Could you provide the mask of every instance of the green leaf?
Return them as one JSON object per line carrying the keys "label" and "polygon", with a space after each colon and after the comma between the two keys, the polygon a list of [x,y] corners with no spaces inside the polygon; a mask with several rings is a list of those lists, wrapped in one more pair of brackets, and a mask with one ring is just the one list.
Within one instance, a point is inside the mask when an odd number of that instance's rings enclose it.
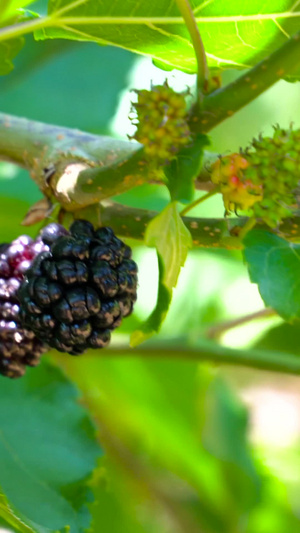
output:
{"label": "green leaf", "polygon": [[[87,480],[95,467],[96,460],[102,453],[96,441],[94,428],[87,414],[77,402],[78,398],[77,390],[62,374],[57,368],[45,363],[36,369],[27,371],[26,376],[15,382],[1,376],[0,399],[1,406],[0,417],[0,486],[8,503],[0,499],[0,514],[9,522],[23,532],[46,533],[61,531],[68,527],[72,533],[79,533],[89,526],[90,518],[86,503],[90,497]],[[19,522],[23,522],[27,527],[20,526]]]}
{"label": "green leaf", "polygon": [[37,1],[35,0],[1,0],[0,11],[0,20],[3,20],[13,16],[20,10],[25,7]]}
{"label": "green leaf", "polygon": [[21,520],[16,516],[8,504],[7,500],[4,495],[0,493],[0,515],[2,519],[3,519],[10,525],[22,533],[34,533],[34,530],[30,527],[28,526]]}
{"label": "green leaf", "polygon": [[17,11],[18,10],[23,7],[24,7],[30,3],[33,3],[35,0],[32,2],[29,0],[2,0],[0,6],[0,19],[1,23],[5,20],[7,19],[15,16]]}
{"label": "green leaf", "polygon": [[140,329],[134,332],[131,337],[131,346],[136,346],[159,331],[161,325],[167,313],[172,297],[172,289],[176,286],[181,267],[184,265],[188,253],[188,249],[192,247],[192,239],[190,233],[184,224],[178,212],[176,202],[171,202],[164,210],[149,223],[145,235],[145,242],[148,246],[157,248],[159,271],[159,284],[157,302],[154,310]]}
{"label": "green leaf", "polygon": [[[25,11],[18,9],[30,3],[28,0],[14,0],[10,1],[2,0],[0,6],[0,32],[7,26],[12,26],[22,22],[38,17],[38,14],[30,11]],[[25,40],[21,35],[17,37],[0,41],[0,75],[6,75],[13,70],[14,66],[12,61],[24,46]]]}
{"label": "green leaf", "polygon": [[284,352],[297,357],[300,358],[299,329],[299,323],[291,324],[284,322],[270,329],[255,343],[254,348],[256,350],[267,350],[271,352]]}
{"label": "green leaf", "polygon": [[168,181],[167,185],[171,195],[172,201],[176,200],[186,204],[192,201],[194,193],[194,181],[201,169],[204,147],[210,144],[207,135],[199,134],[195,139],[193,144],[181,150],[176,158],[172,161],[170,165],[165,167],[164,171]]}
{"label": "green leaf", "polygon": [[[129,0],[87,0],[80,5],[72,0],[49,0],[49,14],[56,14],[55,26],[45,28],[37,33],[37,38],[65,38],[85,41],[92,40],[101,44],[108,44],[126,48],[134,52],[150,56],[161,65],[165,65],[167,69],[176,68],[194,74],[197,70],[196,60],[188,31],[180,14],[177,4],[168,0],[153,2],[146,0],[137,0],[133,3]],[[199,27],[210,67],[215,69],[236,68],[243,69],[253,65],[284,43],[289,36],[299,30],[300,11],[295,6],[294,0],[268,0],[263,3],[259,0],[253,0],[241,3],[237,0],[226,2],[219,0],[204,2],[200,0],[191,0],[190,2]]]}
{"label": "green leaf", "polygon": [[[88,368],[84,371],[81,357],[67,363],[74,379],[83,391],[88,404],[107,430],[108,442],[118,442],[119,446],[110,446],[111,452],[105,461],[113,463],[120,472],[118,479],[123,490],[122,499],[133,516],[138,516],[136,508],[143,508],[140,501],[146,495],[150,519],[143,521],[145,532],[155,518],[159,521],[164,518],[163,508],[164,502],[168,502],[167,509],[178,509],[178,516],[185,517],[183,523],[175,521],[172,531],[183,533],[197,532],[218,533],[239,530],[227,527],[232,510],[228,505],[227,490],[227,482],[219,468],[219,461],[203,447],[199,433],[198,416],[204,405],[201,396],[205,393],[203,385],[204,377],[199,384],[199,377],[205,369],[193,361],[179,360],[175,357],[168,359],[161,352],[159,358],[153,346],[153,353],[148,358],[138,351],[135,357],[118,358],[112,357],[90,357]],[[153,507],[158,496],[156,490],[150,498],[151,486],[163,489],[161,493],[167,495],[167,500],[162,496],[158,501],[159,507]],[[164,532],[166,527],[159,522],[153,524],[151,531]],[[122,529],[116,529],[115,533],[123,533]],[[122,405],[122,409],[116,409],[115,405]],[[121,493],[117,487],[117,496]]]}
{"label": "green leaf", "polygon": [[[83,44],[77,42],[56,40],[36,43],[32,36],[28,34],[23,50],[15,61],[16,69],[8,76],[0,79],[0,107],[2,112],[22,116],[26,114],[26,118],[53,124],[61,124],[65,126],[95,133],[107,134],[109,129],[109,122],[114,115],[118,104],[119,93],[127,86],[128,71],[132,68],[135,56],[124,50],[111,47],[100,47],[94,43],[87,43]],[[89,87],[89,98],[82,98],[87,82]],[[72,94],[72,104],[66,106],[65,102],[70,100]],[[103,85],[103,72],[105,72],[105,82]]]}
{"label": "green leaf", "polygon": [[[13,68],[13,63],[12,61],[16,55],[20,52],[24,44],[24,39],[21,37],[1,42],[0,43],[0,75],[7,75]],[[1,31],[1,25],[0,28]]]}
{"label": "green leaf", "polygon": [[292,321],[300,317],[300,245],[289,242],[269,232],[261,230],[253,230],[247,234],[244,240],[245,247],[244,254],[248,266],[250,278],[253,283],[257,283],[262,298],[267,306],[274,308],[278,314],[287,320]]}
{"label": "green leaf", "polygon": [[171,202],[163,211],[150,222],[146,230],[145,237],[145,244],[150,247],[155,247],[162,263],[162,274],[161,281],[167,288],[171,289],[176,286],[181,267],[184,265],[188,253],[188,249],[192,247],[192,239],[190,234],[178,212],[176,202]]}
{"label": "green leaf", "polygon": [[130,342],[130,347],[135,347],[145,341],[158,332],[166,316],[171,302],[172,296],[172,291],[167,288],[162,281],[164,274],[164,269],[161,261],[158,254],[159,276],[159,282],[156,305],[154,309],[150,315],[145,322],[141,325],[139,329],[135,330],[131,335]]}
{"label": "green leaf", "polygon": [[256,504],[260,496],[260,490],[262,481],[256,468],[247,439],[248,435],[248,414],[246,409],[221,377],[222,376],[218,376],[208,385],[205,397],[205,415],[203,419],[203,438],[206,449],[212,454],[220,460],[229,486],[236,499],[239,503],[239,507],[248,510]]}

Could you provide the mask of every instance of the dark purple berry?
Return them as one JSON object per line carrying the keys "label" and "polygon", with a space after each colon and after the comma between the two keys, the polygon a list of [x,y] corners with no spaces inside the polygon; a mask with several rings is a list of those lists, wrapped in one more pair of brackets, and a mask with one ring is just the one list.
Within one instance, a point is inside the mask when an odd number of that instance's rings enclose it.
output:
{"label": "dark purple berry", "polygon": [[41,230],[40,235],[41,239],[46,245],[50,245],[55,242],[58,237],[68,235],[69,233],[64,227],[56,223],[50,223],[45,227]]}

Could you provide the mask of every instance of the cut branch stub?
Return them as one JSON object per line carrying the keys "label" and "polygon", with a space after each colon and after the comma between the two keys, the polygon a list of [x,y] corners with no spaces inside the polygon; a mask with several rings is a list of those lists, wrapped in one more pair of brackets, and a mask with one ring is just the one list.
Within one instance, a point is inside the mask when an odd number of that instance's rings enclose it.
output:
{"label": "cut branch stub", "polygon": [[[32,178],[41,190],[50,198],[53,194],[60,202],[60,198],[65,209],[74,209],[72,202],[85,205],[99,201],[100,197],[96,195],[94,189],[95,200],[91,202],[91,195],[80,186],[78,191],[74,188],[76,171],[78,176],[81,170],[97,167],[101,167],[101,171],[107,171],[110,175],[103,188],[114,185],[111,171],[130,160],[133,155],[133,162],[137,165],[136,153],[141,153],[142,149],[139,143],[95,135],[77,130],[50,125],[0,113],[0,160],[8,161],[28,169]],[[60,178],[65,175],[66,171],[72,173],[72,180],[71,189],[74,193],[69,192],[65,184],[60,185],[65,195],[55,193],[55,187]],[[115,193],[115,187],[112,193],[104,193],[105,198]],[[72,167],[76,164],[81,164],[85,167]],[[91,180],[91,177],[84,176],[82,186],[86,178]],[[90,197],[84,195],[85,191]],[[135,184],[133,175],[132,183]],[[135,179],[140,180],[140,176]],[[97,186],[102,185],[97,182]]]}

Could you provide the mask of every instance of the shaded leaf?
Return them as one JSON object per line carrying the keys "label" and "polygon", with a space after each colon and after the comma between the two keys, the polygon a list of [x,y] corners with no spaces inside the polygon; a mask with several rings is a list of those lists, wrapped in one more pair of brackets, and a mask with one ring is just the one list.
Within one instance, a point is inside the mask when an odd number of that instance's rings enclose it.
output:
{"label": "shaded leaf", "polygon": [[262,298],[267,306],[274,308],[278,314],[287,320],[291,321],[300,317],[300,245],[289,242],[269,232],[261,230],[253,230],[247,234],[244,240],[245,247],[244,254],[248,266],[250,278],[253,283],[257,283]]}
{"label": "shaded leaf", "polygon": [[24,39],[21,37],[1,42],[0,43],[0,75],[5,75],[9,73],[13,68],[13,63],[12,61],[16,55],[20,52],[24,44]]}
{"label": "shaded leaf", "polygon": [[236,499],[238,499],[240,509],[244,508],[248,510],[256,504],[260,498],[260,492],[262,481],[253,459],[248,441],[248,414],[246,409],[230,389],[224,380],[219,376],[210,383],[207,389],[205,397],[205,416],[203,428],[203,437],[204,443],[208,451],[217,457],[221,462],[228,485]]}
{"label": "shaded leaf", "polygon": [[[1,377],[0,398],[1,407],[0,418],[0,485],[13,514],[29,528],[19,530],[40,533],[61,531],[68,526],[73,533],[79,533],[89,526],[90,518],[85,504],[90,497],[87,485],[87,479],[93,471],[97,459],[102,453],[96,441],[94,428],[84,409],[77,404],[78,394],[74,386],[54,367],[45,363],[35,370],[28,370],[26,376],[19,380],[13,381]],[[5,514],[4,518],[9,521],[9,515]]]}
{"label": "shaded leaf", "polygon": [[167,178],[167,185],[171,195],[172,201],[176,200],[186,204],[192,201],[194,193],[194,181],[200,172],[201,169],[204,147],[209,144],[209,140],[206,135],[200,134],[195,139],[192,146],[184,147],[179,153],[176,159],[172,160],[171,164],[165,167],[164,171]]}
{"label": "shaded leaf", "polygon": [[[28,34],[23,50],[16,59],[16,69],[8,76],[0,79],[0,111],[24,117],[26,109],[26,118],[97,133],[108,133],[108,124],[114,115],[118,102],[119,93],[126,87],[128,74],[134,62],[135,56],[123,50],[110,47],[100,47],[93,43],[82,43],[57,40],[36,43],[32,36]],[[103,83],[103,72],[105,72],[105,83]],[[88,98],[83,98],[84,94],[88,94]]]}
{"label": "shaded leaf", "polygon": [[270,329],[255,343],[254,348],[260,350],[267,350],[275,352],[280,351],[288,353],[300,357],[299,330],[299,323],[293,324],[285,323],[285,322]]}
{"label": "shaded leaf", "polygon": [[158,255],[159,273],[159,282],[156,305],[154,309],[150,315],[144,323],[136,330],[132,333],[130,339],[130,343],[131,347],[135,347],[146,340],[159,331],[160,327],[166,316],[171,302],[172,296],[172,290],[166,287],[162,281],[164,274],[164,269],[162,263]]}
{"label": "shaded leaf", "polygon": [[[0,31],[7,26],[12,26],[18,23],[24,22],[30,19],[38,17],[37,13],[31,12],[27,12],[18,9],[28,4],[29,0],[14,0],[10,2],[4,1],[0,6]],[[8,74],[14,67],[14,66],[12,61],[22,48],[25,42],[24,38],[22,36],[0,41],[0,76]]]}
{"label": "shaded leaf", "polygon": [[[83,372],[82,361],[77,357],[70,370],[70,363],[66,363],[74,378],[84,392],[86,400],[101,422],[109,431],[120,447],[109,447],[108,460],[113,461],[118,468],[125,466],[123,474],[127,479],[125,487],[128,506],[136,505],[137,499],[143,497],[145,481],[150,490],[161,487],[161,493],[166,495],[170,512],[170,520],[174,518],[172,510],[174,508],[176,516],[188,519],[183,523],[171,523],[170,531],[215,533],[233,531],[226,527],[229,516],[226,483],[218,464],[218,460],[205,450],[199,438],[196,409],[199,368],[196,362],[172,359],[168,360],[162,356],[158,359],[152,355],[147,360],[141,351],[135,357],[117,358],[112,357],[96,358],[90,355],[88,368]],[[158,521],[164,517],[159,510],[166,500],[162,498],[158,503],[160,507],[152,509],[153,518],[148,519],[147,524],[157,517]],[[146,492],[147,504],[151,511],[151,505],[155,504],[155,493],[150,493],[151,499]],[[164,526],[155,525],[153,531],[165,532]],[[116,402],[123,407],[119,410],[114,408]],[[127,462],[128,455],[132,457],[131,467]],[[190,528],[189,517],[196,527]],[[137,492],[132,494],[133,482]]]}

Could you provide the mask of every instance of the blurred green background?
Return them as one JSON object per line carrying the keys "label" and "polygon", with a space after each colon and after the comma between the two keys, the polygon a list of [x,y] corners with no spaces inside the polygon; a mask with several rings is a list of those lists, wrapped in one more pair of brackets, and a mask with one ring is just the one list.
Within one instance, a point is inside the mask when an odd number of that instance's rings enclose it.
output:
{"label": "blurred green background", "polygon": [[[94,522],[92,531],[108,533],[265,533],[298,532],[300,521],[300,405],[299,378],[276,375],[271,373],[191,362],[165,356],[157,359],[139,357],[138,349],[130,356],[114,358],[102,353],[90,354],[78,359],[55,353],[52,358],[80,388],[84,403],[95,417],[101,442],[107,453],[100,462],[92,483],[97,502],[91,506]],[[26,45],[15,61],[16,68],[9,76],[0,79],[0,111],[42,121],[103,134],[123,136],[133,131],[128,117],[133,88],[149,88],[151,82],[161,84],[167,77],[172,88],[182,90],[194,84],[194,78],[178,72],[167,73],[154,67],[149,59],[137,57],[121,49],[58,40],[35,43],[32,37],[26,37]],[[192,250],[175,291],[171,309],[159,335],[152,343],[153,351],[159,350],[159,343],[175,337],[183,337],[188,345],[202,338],[215,324],[260,310],[263,306],[256,287],[250,284],[240,253],[215,250]],[[247,145],[254,135],[271,133],[273,124],[288,126],[292,120],[297,128],[300,123],[300,85],[281,82],[211,133],[211,151],[226,153]],[[0,166],[0,242],[8,241],[24,231],[19,224],[30,206],[41,196],[26,172],[3,162]],[[299,353],[299,332],[297,327],[283,325],[280,318],[268,318],[229,330],[219,339],[221,343],[233,347],[257,346]],[[134,313],[114,335],[112,346],[128,346],[129,333],[151,312],[156,300],[157,269],[155,252],[131,240],[139,267],[139,296]],[[152,185],[141,187],[117,198],[126,205],[159,210],[168,203],[168,193],[161,187]],[[223,216],[223,207],[219,198],[213,198],[193,212],[200,216]],[[236,77],[233,71],[224,75],[224,83]],[[38,228],[30,228],[28,233],[35,234]],[[12,530],[3,523],[3,531]]]}

